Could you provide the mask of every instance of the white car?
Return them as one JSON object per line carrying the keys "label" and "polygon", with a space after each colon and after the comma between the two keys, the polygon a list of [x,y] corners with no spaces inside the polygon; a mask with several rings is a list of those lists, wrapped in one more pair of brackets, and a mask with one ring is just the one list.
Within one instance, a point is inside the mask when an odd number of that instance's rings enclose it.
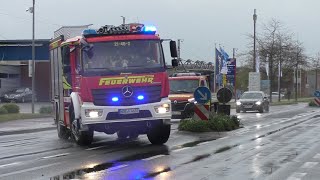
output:
{"label": "white car", "polygon": [[[277,92],[272,92],[272,100],[277,100],[279,97],[279,93]],[[283,99],[285,98],[285,95],[281,93],[280,94],[280,98]]]}

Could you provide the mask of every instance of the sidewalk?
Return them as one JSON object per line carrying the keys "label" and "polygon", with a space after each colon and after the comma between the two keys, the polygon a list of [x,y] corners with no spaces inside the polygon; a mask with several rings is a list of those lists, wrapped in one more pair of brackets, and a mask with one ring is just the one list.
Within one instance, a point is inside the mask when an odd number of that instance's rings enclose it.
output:
{"label": "sidewalk", "polygon": [[2,135],[6,135],[19,134],[36,132],[48,130],[52,130],[56,128],[56,127],[53,121],[53,118],[50,117],[48,118],[26,119],[24,120],[14,120],[0,123],[0,136]]}

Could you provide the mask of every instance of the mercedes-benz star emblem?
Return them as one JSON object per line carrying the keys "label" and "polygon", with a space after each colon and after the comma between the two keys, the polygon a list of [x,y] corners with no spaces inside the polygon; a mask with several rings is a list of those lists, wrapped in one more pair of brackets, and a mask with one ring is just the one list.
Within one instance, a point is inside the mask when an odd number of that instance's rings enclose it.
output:
{"label": "mercedes-benz star emblem", "polygon": [[175,99],[174,104],[177,104],[177,100],[176,101]]}
{"label": "mercedes-benz star emblem", "polygon": [[128,86],[124,86],[122,89],[122,94],[126,97],[131,97],[133,95],[133,91],[132,87]]}

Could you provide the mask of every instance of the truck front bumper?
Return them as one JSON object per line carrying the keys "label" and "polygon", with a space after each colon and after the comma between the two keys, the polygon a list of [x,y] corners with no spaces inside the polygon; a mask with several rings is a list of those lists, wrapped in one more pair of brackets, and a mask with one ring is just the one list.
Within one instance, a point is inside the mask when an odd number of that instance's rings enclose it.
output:
{"label": "truck front bumper", "polygon": [[[160,102],[154,103],[145,104],[130,106],[96,106],[90,102],[84,102],[81,108],[81,124],[85,125],[113,123],[132,122],[143,121],[162,120],[166,123],[170,123],[171,115],[171,101],[167,98],[163,98]],[[94,112],[94,116],[90,116],[88,112],[92,112],[90,111]]]}

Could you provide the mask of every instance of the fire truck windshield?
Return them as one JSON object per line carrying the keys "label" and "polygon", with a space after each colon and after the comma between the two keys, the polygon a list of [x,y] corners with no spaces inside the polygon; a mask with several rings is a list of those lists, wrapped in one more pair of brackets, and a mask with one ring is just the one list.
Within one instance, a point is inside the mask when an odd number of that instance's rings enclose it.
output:
{"label": "fire truck windshield", "polygon": [[82,56],[84,72],[87,73],[93,72],[96,73],[111,74],[127,72],[134,73],[142,72],[158,71],[164,68],[164,61],[160,40],[131,40],[129,41],[122,41],[102,42],[92,43],[82,48],[83,50]]}
{"label": "fire truck windshield", "polygon": [[170,80],[170,93],[174,94],[187,93],[193,93],[199,86],[199,80],[190,80],[192,79],[186,80],[188,79],[184,80],[180,79],[178,80]]}

